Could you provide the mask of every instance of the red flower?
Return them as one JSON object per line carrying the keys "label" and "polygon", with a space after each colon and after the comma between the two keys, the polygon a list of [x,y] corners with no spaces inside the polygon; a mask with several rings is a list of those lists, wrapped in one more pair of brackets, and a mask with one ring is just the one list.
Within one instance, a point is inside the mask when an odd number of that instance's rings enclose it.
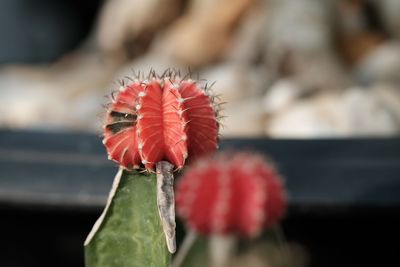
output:
{"label": "red flower", "polygon": [[248,153],[237,153],[232,155],[228,154],[221,154],[211,159],[203,159],[187,170],[178,182],[176,203],[178,213],[186,222],[189,227],[203,234],[217,233],[221,234],[238,233],[246,237],[252,237],[260,233],[264,227],[268,227],[277,222],[283,216],[286,206],[286,196],[282,182],[275,169],[270,165],[266,163],[262,156]]}
{"label": "red flower", "polygon": [[178,168],[182,168],[188,156],[195,157],[215,151],[217,147],[219,125],[217,121],[217,115],[210,97],[206,89],[202,88],[194,81],[190,79],[186,80],[180,78],[175,72],[170,71],[160,77],[151,72],[147,80],[141,80],[137,78],[131,83],[121,87],[107,113],[103,142],[106,146],[109,157],[127,169],[144,167],[149,170],[153,169],[154,164],[162,160],[167,160]]}

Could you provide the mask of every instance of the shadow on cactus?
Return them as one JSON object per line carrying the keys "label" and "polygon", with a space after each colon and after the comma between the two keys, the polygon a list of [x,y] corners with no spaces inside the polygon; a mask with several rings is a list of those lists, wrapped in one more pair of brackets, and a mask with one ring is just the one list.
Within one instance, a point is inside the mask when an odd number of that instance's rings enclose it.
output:
{"label": "shadow on cactus", "polygon": [[86,267],[114,266],[118,267],[133,266],[152,266],[157,267],[170,266],[171,254],[176,251],[175,236],[175,206],[173,186],[174,181],[173,172],[182,169],[186,162],[213,152],[217,149],[219,124],[218,119],[219,105],[214,102],[215,98],[206,83],[192,79],[190,73],[182,78],[178,72],[169,69],[159,76],[152,70],[147,77],[140,74],[121,82],[121,88],[112,96],[113,100],[109,105],[105,121],[103,142],[106,147],[109,158],[119,163],[120,169],[115,178],[105,209],[89,234],[85,242],[85,261]]}

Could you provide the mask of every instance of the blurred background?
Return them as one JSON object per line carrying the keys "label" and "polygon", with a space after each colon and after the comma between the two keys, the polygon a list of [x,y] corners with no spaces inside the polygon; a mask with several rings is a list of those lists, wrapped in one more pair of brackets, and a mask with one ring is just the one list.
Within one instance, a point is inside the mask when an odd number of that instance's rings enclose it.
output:
{"label": "blurred background", "polygon": [[395,0],[326,0],[322,1],[304,0],[217,0],[127,0],[99,1],[1,0],[0,5],[0,64],[0,127],[24,129],[24,128],[90,131],[98,133],[106,97],[121,78],[132,75],[132,70],[147,72],[152,68],[161,73],[168,67],[180,68],[185,72],[188,67],[211,82],[215,81],[214,90],[225,103],[223,137],[250,137],[259,136],[304,138],[366,136],[395,136],[400,131],[400,17],[400,2]]}
{"label": "blurred background", "polygon": [[[242,146],[260,148],[266,153],[272,153],[283,168],[293,199],[294,211],[284,223],[284,230],[297,247],[302,266],[355,266],[371,263],[364,253],[371,255],[375,251],[364,242],[364,233],[374,231],[370,240],[376,246],[386,242],[399,222],[400,156],[399,134],[400,127],[400,0],[77,0],[0,0],[0,202],[2,238],[0,242],[0,266],[83,266],[81,243],[101,210],[115,170],[114,165],[105,161],[106,155],[98,137],[108,97],[120,80],[132,75],[133,70],[146,73],[152,68],[161,73],[169,66],[185,71],[189,68],[214,84],[213,88],[225,104],[222,137],[233,141],[246,139]],[[269,139],[296,139],[295,143],[275,143]],[[308,159],[306,169],[297,162],[302,156]],[[361,201],[351,195],[356,191],[366,197]],[[392,252],[389,246],[377,249],[383,254]],[[390,191],[378,191],[381,182]],[[333,138],[346,141],[329,143]],[[321,160],[318,171],[312,168]],[[363,192],[366,187],[375,193]],[[363,139],[361,143],[348,141]]]}

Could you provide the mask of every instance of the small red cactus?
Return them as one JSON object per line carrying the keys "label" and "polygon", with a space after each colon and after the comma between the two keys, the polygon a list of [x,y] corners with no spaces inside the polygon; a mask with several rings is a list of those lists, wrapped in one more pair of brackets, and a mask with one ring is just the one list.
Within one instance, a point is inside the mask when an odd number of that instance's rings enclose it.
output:
{"label": "small red cactus", "polygon": [[144,167],[149,170],[153,169],[154,164],[162,160],[167,160],[179,169],[182,168],[188,156],[193,157],[200,156],[216,150],[218,138],[218,130],[217,113],[213,101],[213,97],[208,94],[207,86],[203,87],[193,80],[180,78],[178,73],[168,70],[163,75],[157,76],[152,70],[146,80],[136,77],[130,83],[122,85],[107,113],[103,144],[107,147],[108,157],[128,169]]}
{"label": "small red cactus", "polygon": [[176,202],[178,214],[184,219],[189,227],[200,233],[205,234],[217,233],[222,234],[237,233],[246,237],[254,237],[265,227],[269,227],[281,218],[286,208],[286,196],[283,185],[279,176],[274,168],[266,162],[262,156],[248,153],[237,153],[232,155],[226,154],[220,154],[214,158],[201,160],[185,172],[179,181],[177,188],[177,195]]}

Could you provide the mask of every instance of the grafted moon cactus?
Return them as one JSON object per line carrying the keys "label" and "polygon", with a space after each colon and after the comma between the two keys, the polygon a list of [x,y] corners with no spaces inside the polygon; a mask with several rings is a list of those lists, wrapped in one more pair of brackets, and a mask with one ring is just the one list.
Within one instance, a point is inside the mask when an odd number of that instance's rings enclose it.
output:
{"label": "grafted moon cactus", "polygon": [[178,215],[182,216],[188,227],[201,234],[238,234],[245,237],[253,237],[257,235],[264,229],[269,227],[280,219],[285,212],[286,204],[286,195],[281,178],[273,166],[267,163],[262,156],[249,153],[240,152],[235,154],[222,153],[213,158],[204,159],[199,161],[193,166],[189,167],[179,181],[176,194]]}
{"label": "grafted moon cactus", "polygon": [[107,115],[103,142],[106,146],[109,157],[120,165],[127,169],[136,169],[144,167],[148,170],[152,170],[157,162],[164,160],[168,161],[178,169],[183,167],[187,158],[194,158],[215,151],[217,147],[218,133],[217,109],[214,104],[213,97],[208,94],[207,86],[203,86],[191,79],[181,78],[176,72],[168,70],[163,75],[159,76],[152,71],[146,79],[135,77],[132,82],[121,86],[119,91],[109,109]]}
{"label": "grafted moon cactus", "polygon": [[152,70],[146,79],[140,74],[130,79],[128,83],[121,82],[121,86],[117,93],[113,95],[113,101],[108,108],[105,121],[103,142],[107,150],[109,158],[118,163],[120,169],[115,178],[106,207],[89,234],[85,242],[85,259],[86,267],[106,267],[110,266],[129,267],[151,266],[156,267],[170,267],[171,254],[176,251],[175,232],[175,206],[173,185],[174,181],[173,170],[183,168],[185,161],[216,151],[218,139],[218,107],[206,84],[182,77],[175,71],[167,70],[163,75],[157,75]]}

